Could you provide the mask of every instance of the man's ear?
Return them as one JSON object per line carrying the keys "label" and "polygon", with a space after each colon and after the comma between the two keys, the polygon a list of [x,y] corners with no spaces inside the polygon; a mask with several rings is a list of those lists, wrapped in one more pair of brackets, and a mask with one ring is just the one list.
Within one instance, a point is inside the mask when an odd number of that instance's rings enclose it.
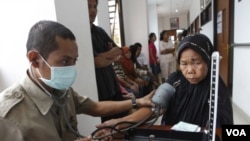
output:
{"label": "man's ear", "polygon": [[27,53],[27,57],[29,61],[32,65],[34,67],[38,67],[39,65],[40,56],[38,52],[36,51],[30,51]]}

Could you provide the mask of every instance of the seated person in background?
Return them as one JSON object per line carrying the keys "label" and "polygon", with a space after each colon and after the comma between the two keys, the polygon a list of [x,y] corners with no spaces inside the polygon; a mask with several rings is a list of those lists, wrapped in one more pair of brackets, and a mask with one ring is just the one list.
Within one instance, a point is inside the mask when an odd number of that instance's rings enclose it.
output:
{"label": "seated person in background", "polygon": [[[139,87],[143,88],[141,90],[143,95],[145,95],[144,88],[143,90],[144,86],[147,86],[149,82],[144,80],[137,74],[135,70],[133,61],[131,59],[131,52],[129,47],[122,47],[122,52],[123,52],[120,59],[119,58],[119,63],[120,63],[127,77],[132,80],[136,82],[139,86]],[[140,98],[142,96],[141,94]]]}
{"label": "seated person in background", "polygon": [[147,84],[149,85],[147,85],[143,87],[144,93],[144,95],[148,93],[154,89],[153,86],[153,81],[154,77],[152,73],[148,70],[147,66],[142,66],[138,63],[137,58],[141,53],[142,45],[140,43],[136,43],[133,45],[129,46],[131,53],[131,60],[133,61],[135,68],[135,69],[137,73],[140,77],[141,78],[149,83]]}
{"label": "seated person in background", "polygon": [[[141,53],[142,47],[141,43],[138,42],[130,46],[131,54],[131,58],[134,63],[135,63],[136,67],[137,68],[141,69],[148,70],[147,63],[146,65],[146,60],[144,59],[146,59],[143,53]],[[139,58],[140,57],[142,58]]]}
{"label": "seated person in background", "polygon": [[136,97],[133,92],[128,92],[127,89],[120,84],[120,88],[122,95],[124,99],[131,99],[135,97]]}
{"label": "seated person in background", "polygon": [[[71,86],[76,78],[76,63],[78,56],[78,48],[74,34],[66,27],[59,23],[52,21],[38,21],[30,30],[26,46],[27,48],[27,56],[30,66],[25,75],[24,78],[0,93],[0,117],[11,120],[17,124],[20,128],[25,140],[32,141],[42,141],[46,140],[51,141],[72,141],[82,136],[78,133],[77,124],[77,114],[85,114],[93,116],[104,116],[111,115],[126,111],[130,111],[136,104],[140,107],[145,106],[151,106],[155,105],[151,101],[152,94],[136,100],[110,101],[106,101],[96,102],[85,96],[78,95]],[[83,140],[90,140],[86,136]]]}
{"label": "seated person in background", "polygon": [[[126,75],[119,61],[121,57],[122,56],[118,56],[116,60],[112,63],[114,70],[117,76],[118,82],[120,83],[120,87],[122,87],[129,93],[133,93],[137,98],[141,96],[140,95],[143,95],[141,94],[140,94],[141,88],[139,88],[139,86],[136,82],[132,80],[128,77]],[[122,91],[124,92],[126,91]],[[124,93],[123,94],[124,97]]]}
{"label": "seated person in background", "polygon": [[[182,121],[198,125],[201,127],[205,127],[209,119],[209,109],[210,87],[211,61],[211,56],[214,50],[214,48],[209,38],[202,34],[194,34],[184,38],[180,43],[177,54],[178,62],[180,69],[170,75],[166,82],[174,86],[176,90],[171,100],[168,104],[168,109],[164,110],[162,121],[162,125],[174,125],[180,121]],[[221,125],[228,124],[233,124],[233,116],[232,105],[229,93],[227,88],[221,78],[219,78],[218,95],[217,123],[217,127],[221,127]],[[107,121],[101,124],[96,127],[102,127],[108,125],[113,125],[122,121],[138,122],[144,119],[147,115],[151,113],[151,108],[142,108],[139,113],[135,113],[119,119],[115,119]]]}

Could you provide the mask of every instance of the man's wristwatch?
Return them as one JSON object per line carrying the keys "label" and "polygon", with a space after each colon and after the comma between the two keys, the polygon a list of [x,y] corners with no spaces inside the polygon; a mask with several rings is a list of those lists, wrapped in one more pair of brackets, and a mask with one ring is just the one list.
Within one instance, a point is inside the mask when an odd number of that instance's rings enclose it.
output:
{"label": "man's wristwatch", "polygon": [[137,109],[137,107],[136,98],[134,97],[131,99],[132,103],[133,109]]}

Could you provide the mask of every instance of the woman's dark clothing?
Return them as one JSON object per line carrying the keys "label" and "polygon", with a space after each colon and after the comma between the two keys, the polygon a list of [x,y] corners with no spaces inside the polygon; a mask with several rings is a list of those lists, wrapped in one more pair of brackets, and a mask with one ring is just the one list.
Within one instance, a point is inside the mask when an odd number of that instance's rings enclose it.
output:
{"label": "woman's dark clothing", "polygon": [[[180,71],[171,74],[166,82],[176,87],[176,91],[172,98],[172,100],[169,106],[169,109],[166,109],[166,113],[163,115],[162,122],[163,125],[173,125],[181,121],[187,122],[189,123],[196,124],[202,127],[205,127],[208,121],[209,117],[209,108],[210,88],[209,90],[210,84],[210,74],[202,81],[198,84],[190,84],[184,77]],[[221,78],[219,78],[218,99],[217,122],[217,128],[224,124],[233,124],[233,119],[231,99],[229,95],[228,91],[224,83]]]}
{"label": "woman's dark clothing", "polygon": [[[143,92],[142,96],[144,96],[150,93],[153,89],[153,75],[152,77],[151,73],[147,72],[147,74],[142,76],[138,76],[145,81],[149,82],[148,83],[148,85],[147,86],[143,86]],[[131,59],[133,62],[133,66],[136,66],[135,69],[142,69],[143,67],[138,63],[136,54],[138,47],[139,49],[138,43],[137,45],[135,44],[130,46],[129,46],[131,53]],[[146,71],[148,71],[147,69]]]}
{"label": "woman's dark clothing", "polygon": [[[118,101],[123,100],[118,81],[116,77],[116,75],[113,69],[112,64],[109,65],[109,66],[102,68],[95,68],[96,78],[97,87],[98,91],[99,101],[103,101],[107,100]],[[106,52],[109,51],[109,47],[108,44],[109,42],[115,45],[115,43],[113,41],[104,30],[100,27],[93,25],[92,24],[91,31],[92,41],[94,57],[95,57],[100,53]],[[102,121],[105,121],[112,118],[117,118],[123,116],[127,114],[127,112],[123,113],[116,116],[102,117]]]}

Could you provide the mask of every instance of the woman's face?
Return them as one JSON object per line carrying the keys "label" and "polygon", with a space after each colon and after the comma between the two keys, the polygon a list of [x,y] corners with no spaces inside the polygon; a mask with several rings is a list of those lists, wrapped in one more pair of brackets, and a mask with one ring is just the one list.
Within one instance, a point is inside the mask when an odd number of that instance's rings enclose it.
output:
{"label": "woman's face", "polygon": [[163,39],[166,41],[168,41],[169,37],[167,32],[165,32],[163,36]]}
{"label": "woman's face", "polygon": [[136,57],[138,57],[140,55],[141,51],[141,47],[138,47],[136,51]]}
{"label": "woman's face", "polygon": [[183,50],[180,56],[180,64],[179,66],[182,73],[187,80],[192,84],[196,84],[202,81],[206,76],[208,72],[208,67],[206,63],[203,59],[200,54],[199,54],[195,51],[192,49],[188,48]]}
{"label": "woman's face", "polygon": [[131,59],[131,53],[129,49],[126,53],[125,51],[125,56],[127,59]]}
{"label": "woman's face", "polygon": [[156,35],[153,35],[150,40],[151,42],[155,42],[157,38]]}

